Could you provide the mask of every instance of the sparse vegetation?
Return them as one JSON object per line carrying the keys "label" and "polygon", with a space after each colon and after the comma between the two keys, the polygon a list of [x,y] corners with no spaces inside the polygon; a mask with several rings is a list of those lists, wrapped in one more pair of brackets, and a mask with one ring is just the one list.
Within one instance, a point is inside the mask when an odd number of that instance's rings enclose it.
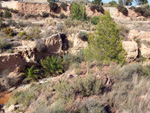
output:
{"label": "sparse vegetation", "polygon": [[67,10],[68,5],[66,3],[62,2],[60,6],[61,6],[64,11],[68,11]]}
{"label": "sparse vegetation", "polygon": [[14,32],[12,28],[8,27],[6,28],[4,28],[3,31],[6,35],[10,37],[14,35]]}
{"label": "sparse vegetation", "polygon": [[90,20],[93,25],[97,25],[100,20],[100,17],[99,16],[95,16],[90,19],[92,20]]}
{"label": "sparse vegetation", "polygon": [[49,16],[49,13],[45,12],[43,12],[42,14],[42,18],[43,16],[44,18]]}
{"label": "sparse vegetation", "polygon": [[118,8],[118,11],[122,12],[126,17],[128,14],[128,12],[127,8],[126,8],[122,5],[118,5],[117,10]]}
{"label": "sparse vegetation", "polygon": [[54,2],[49,2],[50,9],[54,12],[57,10],[58,6],[58,4]]}
{"label": "sparse vegetation", "polygon": [[82,31],[80,31],[78,36],[81,40],[86,41],[87,41],[88,35],[86,32]]}
{"label": "sparse vegetation", "polygon": [[10,45],[8,44],[4,38],[0,38],[0,53],[9,48]]}
{"label": "sparse vegetation", "polygon": [[7,10],[5,10],[4,12],[4,16],[3,14],[4,18],[11,18],[12,16],[12,14]]}

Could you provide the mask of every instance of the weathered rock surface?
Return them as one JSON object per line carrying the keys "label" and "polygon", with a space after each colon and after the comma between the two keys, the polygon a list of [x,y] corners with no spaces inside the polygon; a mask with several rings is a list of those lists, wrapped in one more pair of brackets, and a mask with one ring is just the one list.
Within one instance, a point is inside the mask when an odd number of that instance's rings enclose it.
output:
{"label": "weathered rock surface", "polygon": [[134,39],[138,39],[143,40],[150,41],[150,31],[146,31],[136,30],[130,30],[128,36],[129,39],[133,40]]}
{"label": "weathered rock surface", "polygon": [[59,54],[61,52],[62,46],[62,41],[60,35],[56,34],[57,35],[53,35],[47,38],[42,39],[37,41],[21,41],[21,46],[14,48],[14,53],[12,53],[4,54],[0,55],[0,71],[7,69],[11,72],[15,71],[17,72],[24,68],[27,64],[32,63],[30,64],[37,63],[35,62],[42,58],[53,54]]}
{"label": "weathered rock surface", "polygon": [[137,58],[138,54],[138,46],[136,42],[134,41],[122,41],[123,47],[127,53],[126,60],[130,62],[131,61],[135,60]]}
{"label": "weathered rock surface", "polygon": [[144,58],[149,59],[150,59],[150,47],[149,47],[142,43],[141,45],[141,49],[140,47],[141,54]]}

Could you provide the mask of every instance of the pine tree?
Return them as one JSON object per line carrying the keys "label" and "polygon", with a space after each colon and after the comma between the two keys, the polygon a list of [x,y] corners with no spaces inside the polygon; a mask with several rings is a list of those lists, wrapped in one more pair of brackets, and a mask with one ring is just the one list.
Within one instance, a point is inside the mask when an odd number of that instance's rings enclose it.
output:
{"label": "pine tree", "polygon": [[91,34],[88,38],[88,40],[89,44],[87,49],[85,49],[84,56],[85,54],[85,59],[89,61],[97,60],[98,61],[103,61],[107,62],[114,61],[118,63],[124,63],[125,61],[125,52],[122,48],[122,41],[121,43],[122,38],[119,35],[119,30],[117,28],[116,23],[113,22],[111,18],[109,13],[107,12],[106,11],[104,16],[100,16],[100,21],[98,25],[97,26],[97,31],[93,34]]}

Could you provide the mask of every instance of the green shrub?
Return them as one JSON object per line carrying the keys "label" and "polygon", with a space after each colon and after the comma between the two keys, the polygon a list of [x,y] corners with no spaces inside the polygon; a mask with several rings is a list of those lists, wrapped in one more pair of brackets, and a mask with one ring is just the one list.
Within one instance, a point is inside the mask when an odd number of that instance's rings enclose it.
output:
{"label": "green shrub", "polygon": [[55,76],[62,73],[63,71],[63,64],[62,66],[63,59],[57,56],[53,56],[50,58],[51,57],[46,57],[46,59],[40,61],[43,68],[46,73],[46,75]]}
{"label": "green shrub", "polygon": [[143,15],[146,9],[141,7],[138,7],[134,9],[134,11],[141,14],[142,15]]}
{"label": "green shrub", "polygon": [[24,31],[20,32],[19,33],[20,38],[22,38],[22,37],[27,35],[28,34]]}
{"label": "green shrub", "polygon": [[84,41],[87,41],[88,35],[86,32],[82,31],[80,31],[78,35],[79,38]]}
{"label": "green shrub", "polygon": [[5,10],[4,12],[4,16],[3,14],[4,18],[11,18],[12,17],[11,13],[7,10]]}
{"label": "green shrub", "polygon": [[27,68],[25,73],[23,73],[23,76],[25,76],[24,82],[28,82],[28,81],[32,82],[36,81],[38,78],[42,78],[40,77],[42,76],[38,75],[39,69],[34,69],[34,65],[29,68]]}
{"label": "green shrub", "polygon": [[49,2],[49,6],[51,10],[51,11],[55,12],[57,10],[58,6],[58,4],[54,2]]}
{"label": "green shrub", "polygon": [[91,24],[96,25],[97,25],[100,20],[100,17],[99,16],[96,16],[92,17],[90,21],[91,21]]}
{"label": "green shrub", "polygon": [[146,10],[143,15],[145,17],[149,17],[150,15],[150,10]]}
{"label": "green shrub", "polygon": [[66,3],[62,2],[60,6],[61,6],[64,11],[67,11],[67,7],[68,5]]}
{"label": "green shrub", "polygon": [[[72,19],[77,19],[77,20],[80,20],[82,19],[85,20],[87,18],[87,15],[86,15],[86,10],[83,4],[80,4],[80,5],[76,3],[72,3],[70,7],[71,7],[71,17],[72,17]],[[83,8],[84,8],[84,13],[83,13]],[[83,15],[84,14],[84,15]]]}
{"label": "green shrub", "polygon": [[119,34],[119,29],[118,31],[116,23],[113,22],[111,17],[110,16],[110,15],[107,11],[104,16],[100,16],[100,22],[97,26],[97,31],[93,34],[89,35],[88,39],[89,45],[88,43],[88,47],[85,51],[84,54],[87,61],[92,61],[94,60],[107,62],[114,61],[120,63],[124,63],[125,61],[125,52],[122,47],[122,43],[121,41],[122,39]]}
{"label": "green shrub", "polygon": [[36,28],[32,28],[28,31],[30,32],[27,32],[27,38],[28,40],[41,38],[41,31],[37,26]]}
{"label": "green shrub", "polygon": [[96,5],[90,5],[90,9],[93,11],[97,10],[99,12],[104,13],[104,10],[102,6]]}
{"label": "green shrub", "polygon": [[3,31],[7,36],[13,36],[14,34],[14,32],[12,28],[8,27],[6,28],[4,28]]}
{"label": "green shrub", "polygon": [[76,99],[74,98],[78,96],[76,95],[80,95],[84,97],[85,97],[93,95],[99,95],[103,93],[105,88],[105,86],[101,79],[96,79],[96,77],[91,75],[87,75],[87,76],[82,78],[78,77],[73,79],[71,82],[63,81],[58,82],[54,87],[59,98],[65,99],[66,102],[69,99]]}
{"label": "green shrub", "polygon": [[117,7],[118,5],[116,1],[111,1],[110,3],[109,1],[109,6],[112,7]]}
{"label": "green shrub", "polygon": [[127,8],[126,8],[122,5],[118,5],[117,9],[118,9],[119,12],[122,12],[126,17],[128,15],[128,11]]}
{"label": "green shrub", "polygon": [[67,18],[67,17],[64,13],[60,13],[60,18],[63,19],[63,18]]}
{"label": "green shrub", "polygon": [[46,12],[42,12],[42,17],[44,17],[44,18],[49,16],[49,13]]}

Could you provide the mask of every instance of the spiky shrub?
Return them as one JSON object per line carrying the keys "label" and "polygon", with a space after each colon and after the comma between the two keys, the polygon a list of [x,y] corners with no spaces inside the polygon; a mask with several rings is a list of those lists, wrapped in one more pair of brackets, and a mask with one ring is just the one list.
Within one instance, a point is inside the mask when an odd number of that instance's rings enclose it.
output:
{"label": "spiky shrub", "polygon": [[31,67],[26,69],[26,72],[21,75],[25,76],[24,82],[29,82],[27,81],[33,82],[37,80],[38,78],[42,78],[40,77],[42,76],[38,75],[39,69],[34,69],[34,65],[32,66]]}
{"label": "spiky shrub", "polygon": [[58,6],[58,4],[54,2],[49,2],[49,6],[52,11],[55,12],[57,10]]}
{"label": "spiky shrub", "polygon": [[91,61],[93,60],[109,62],[110,61],[114,61],[120,63],[126,62],[125,61],[125,52],[122,47],[122,41],[121,43],[122,38],[119,35],[119,29],[118,31],[116,23],[113,22],[111,16],[110,18],[110,14],[107,12],[104,13],[106,14],[100,17],[100,22],[97,26],[97,31],[93,34],[89,35],[88,40],[89,43],[87,49],[85,49],[84,56],[85,54],[85,58],[87,61]]}
{"label": "spiky shrub", "polygon": [[[85,20],[87,17],[86,13],[85,9],[86,11],[84,4],[82,4],[72,3],[70,7],[71,7],[71,15],[72,19],[74,19],[81,20],[81,19]],[[83,12],[84,9],[84,14]]]}
{"label": "spiky shrub", "polygon": [[119,12],[122,12],[126,17],[128,15],[128,11],[127,8],[126,8],[122,5],[118,5],[117,9],[118,9]]}
{"label": "spiky shrub", "polygon": [[14,32],[12,28],[8,27],[6,28],[4,28],[3,31],[7,36],[13,36],[14,34]]}
{"label": "spiky shrub", "polygon": [[46,74],[47,77],[48,75],[51,76],[55,76],[63,72],[63,66],[62,62],[63,64],[63,59],[58,56],[53,56],[49,57],[50,56],[46,57],[46,59],[40,61],[43,68]]}
{"label": "spiky shrub", "polygon": [[100,20],[99,16],[95,16],[93,17],[92,17],[90,21],[91,21],[91,24],[96,25],[97,25]]}
{"label": "spiky shrub", "polygon": [[4,16],[3,14],[4,18],[11,18],[12,17],[11,13],[7,10],[5,10],[4,12]]}

